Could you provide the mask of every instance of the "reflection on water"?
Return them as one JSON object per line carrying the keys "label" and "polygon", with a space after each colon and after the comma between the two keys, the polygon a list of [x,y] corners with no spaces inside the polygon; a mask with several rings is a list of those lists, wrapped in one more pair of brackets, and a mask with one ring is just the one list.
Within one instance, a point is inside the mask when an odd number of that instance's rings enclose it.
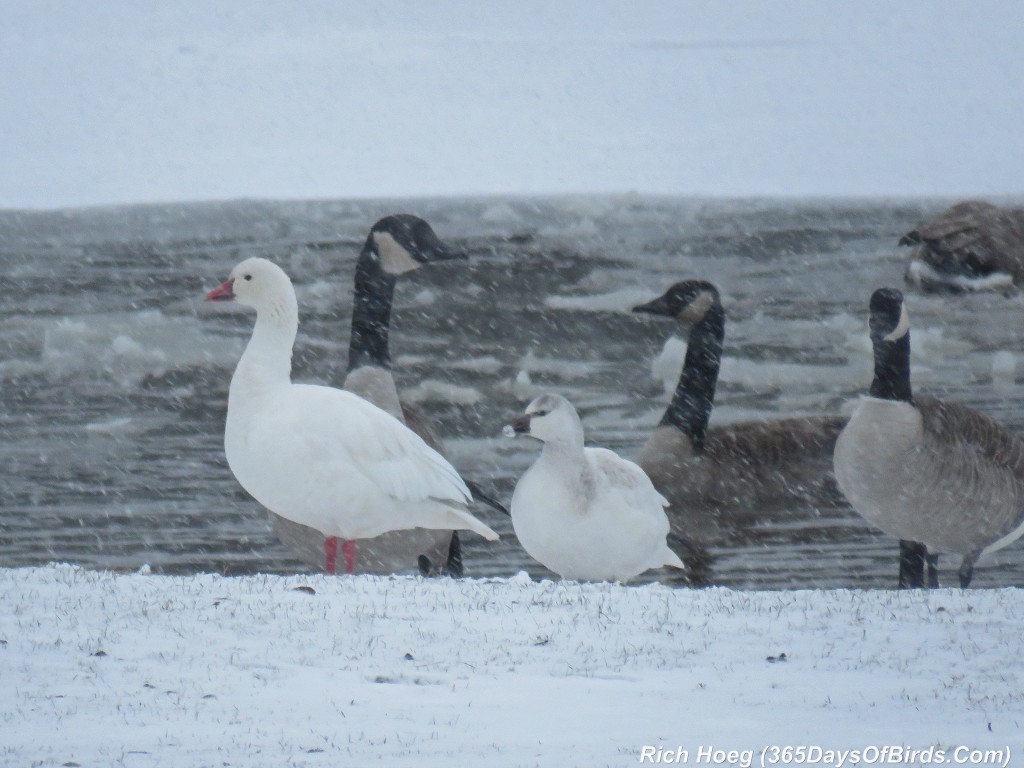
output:
{"label": "reflection on water", "polygon": [[[728,312],[726,348],[713,423],[796,414],[837,412],[871,382],[865,311],[870,290],[884,284],[901,285],[905,254],[894,245],[901,234],[943,203],[718,201],[588,197],[551,200],[259,203],[158,206],[42,213],[0,212],[0,399],[0,455],[4,469],[0,495],[0,566],[22,566],[62,560],[98,567],[136,568],[148,562],[156,571],[292,572],[306,568],[276,541],[265,514],[234,482],[223,458],[222,433],[228,381],[253,322],[246,312],[205,305],[201,299],[244,256],[273,258],[293,276],[299,296],[302,323],[295,358],[296,379],[339,385],[344,377],[354,262],[367,229],[380,215],[402,210],[425,216],[442,237],[474,254],[469,264],[428,266],[398,283],[391,347],[400,388],[440,422],[452,463],[507,501],[516,478],[535,457],[536,445],[501,438],[500,426],[539,391],[550,389],[568,396],[582,412],[589,442],[635,456],[664,406],[684,350],[669,325],[630,315],[629,307],[687,276],[717,282]],[[911,296],[915,388],[970,403],[1020,431],[1024,394],[1013,373],[1023,310],[1019,296]],[[890,587],[895,580],[895,546],[842,507],[771,521],[715,552],[715,580],[739,587]],[[467,569],[474,575],[544,572],[519,550],[508,520],[482,508],[477,513],[504,536],[498,546],[465,536]],[[977,570],[976,586],[1024,584],[1024,548],[1018,544],[990,558]],[[953,583],[954,558],[944,558],[944,582]]]}

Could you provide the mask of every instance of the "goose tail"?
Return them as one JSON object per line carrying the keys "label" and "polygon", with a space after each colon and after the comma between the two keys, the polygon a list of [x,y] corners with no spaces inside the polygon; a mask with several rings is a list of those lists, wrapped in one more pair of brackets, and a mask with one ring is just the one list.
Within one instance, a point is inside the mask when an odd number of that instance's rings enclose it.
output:
{"label": "goose tail", "polygon": [[499,539],[499,535],[486,525],[473,516],[466,508],[446,504],[447,515],[448,519],[446,524],[451,526],[453,529],[468,530],[477,534],[489,541],[495,541]]}
{"label": "goose tail", "polygon": [[685,565],[678,555],[666,546],[662,554],[660,562],[657,567],[673,567],[681,570],[685,570]]}

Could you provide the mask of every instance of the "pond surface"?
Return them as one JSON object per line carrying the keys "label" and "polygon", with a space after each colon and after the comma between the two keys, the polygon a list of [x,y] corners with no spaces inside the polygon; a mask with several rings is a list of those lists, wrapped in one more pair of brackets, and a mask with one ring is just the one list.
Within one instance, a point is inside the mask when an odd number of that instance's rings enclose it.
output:
{"label": "pond surface", "polygon": [[[627,311],[683,278],[705,278],[719,285],[728,314],[725,356],[712,423],[840,411],[871,384],[865,305],[874,287],[901,286],[907,251],[895,246],[900,235],[943,204],[915,201],[682,200],[624,196],[539,199],[191,204],[50,212],[0,211],[0,467],[0,567],[27,566],[58,560],[105,568],[134,569],[148,563],[155,572],[289,573],[308,569],[274,537],[266,513],[234,482],[223,456],[222,435],[229,379],[251,329],[253,317],[241,309],[207,305],[201,298],[243,258],[259,254],[287,269],[299,294],[301,324],[295,358],[295,379],[340,385],[345,373],[355,258],[371,224],[383,214],[407,210],[428,219],[441,237],[473,254],[469,264],[432,265],[400,280],[390,340],[399,389],[435,417],[454,465],[508,503],[515,480],[538,453],[536,443],[501,438],[501,426],[539,391],[560,391],[580,408],[589,441],[634,458],[666,405],[682,356],[681,328]],[[1024,388],[1008,367],[1022,347],[1023,306],[1019,295],[931,296],[910,292],[915,390],[968,402],[1018,431],[1024,429]],[[715,553],[714,582],[744,588],[891,587],[895,580],[895,543],[840,506],[813,518],[768,522]],[[474,576],[545,572],[519,549],[508,519],[481,508],[476,512],[503,535],[497,546],[466,535],[467,569]],[[976,586],[1024,585],[1024,546],[1018,543],[981,562]],[[956,557],[945,557],[942,583],[955,584]]]}

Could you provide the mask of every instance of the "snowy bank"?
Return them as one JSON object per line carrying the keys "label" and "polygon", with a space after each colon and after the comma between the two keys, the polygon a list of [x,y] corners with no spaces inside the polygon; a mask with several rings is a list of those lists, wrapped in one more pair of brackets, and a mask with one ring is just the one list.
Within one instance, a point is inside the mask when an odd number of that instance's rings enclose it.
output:
{"label": "snowy bank", "polygon": [[940,749],[1009,750],[1020,760],[1024,714],[1019,647],[1024,611],[1024,592],[1015,589],[908,593],[865,591],[746,592],[532,582],[523,575],[510,579],[455,581],[365,577],[252,577],[120,575],[54,565],[46,568],[0,570],[0,765],[291,766],[613,765],[639,765],[644,745],[664,749],[698,764],[699,749],[752,750],[757,765],[763,748],[809,745],[827,750],[861,749],[861,765],[885,745]]}

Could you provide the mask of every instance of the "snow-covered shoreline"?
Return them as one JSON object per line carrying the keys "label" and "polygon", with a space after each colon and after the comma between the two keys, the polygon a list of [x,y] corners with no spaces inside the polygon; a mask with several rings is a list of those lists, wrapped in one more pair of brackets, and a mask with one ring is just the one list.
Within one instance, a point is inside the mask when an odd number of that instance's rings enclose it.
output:
{"label": "snow-covered shoreline", "polygon": [[643,746],[689,751],[692,765],[702,745],[730,751],[808,745],[834,750],[878,747],[1010,749],[1015,759],[1021,754],[1024,705],[1018,647],[1024,619],[1024,592],[1016,589],[923,592],[851,591],[747,592],[531,581],[527,578],[452,581],[397,577],[163,576],[102,572],[55,564],[44,568],[0,569],[0,765],[254,766],[281,765],[638,765]]}

